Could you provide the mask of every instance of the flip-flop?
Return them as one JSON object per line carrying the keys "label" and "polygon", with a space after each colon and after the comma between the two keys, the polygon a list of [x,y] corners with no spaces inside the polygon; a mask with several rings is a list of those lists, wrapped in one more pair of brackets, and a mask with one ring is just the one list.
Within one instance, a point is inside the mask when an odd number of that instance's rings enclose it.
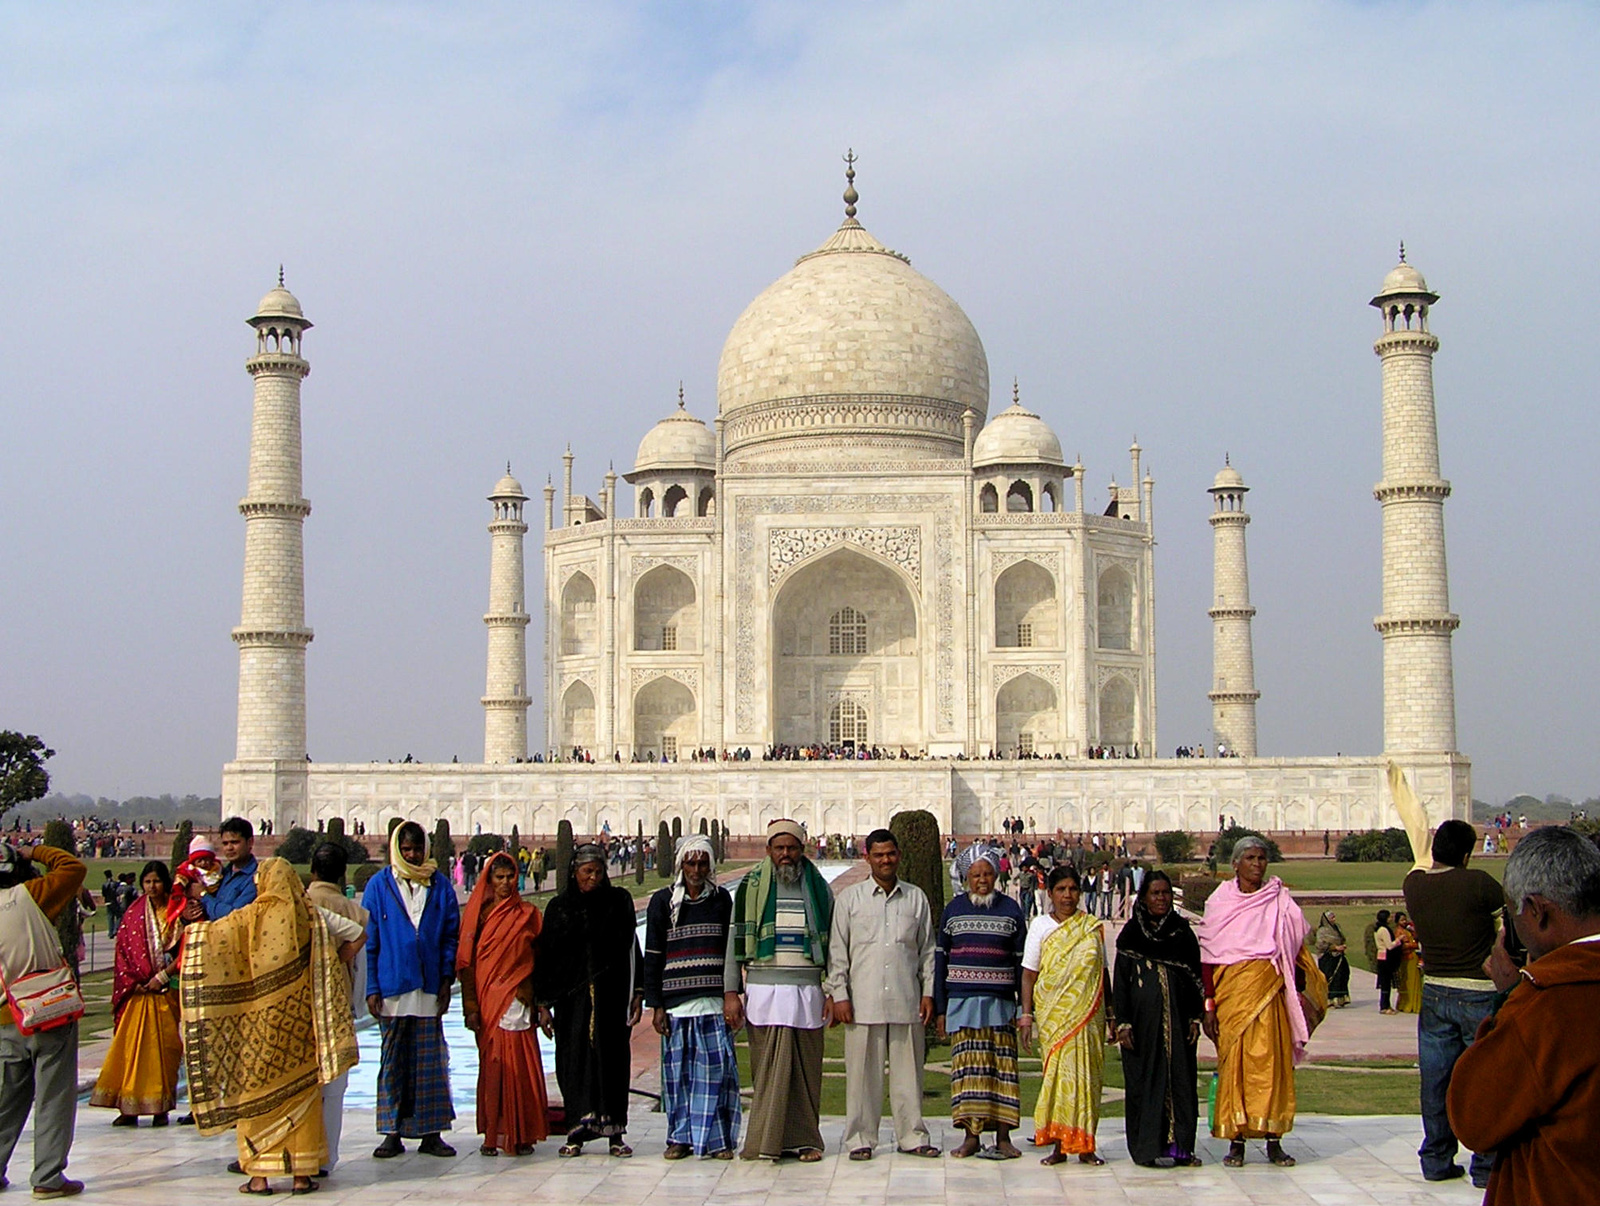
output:
{"label": "flip-flop", "polygon": [[927,1158],[939,1158],[943,1153],[939,1147],[929,1144],[924,1144],[911,1149],[897,1149],[897,1154]]}
{"label": "flip-flop", "polygon": [[994,1161],[1005,1161],[1018,1159],[1022,1156],[1020,1151],[1009,1153],[1003,1152],[997,1146],[984,1149],[977,1153],[977,1158]]}
{"label": "flip-flop", "polygon": [[239,1192],[243,1194],[254,1196],[272,1196],[275,1192],[269,1184],[259,1189],[251,1188],[249,1180],[240,1186]]}
{"label": "flip-flop", "polygon": [[813,1163],[820,1162],[823,1158],[823,1151],[819,1148],[805,1148],[798,1151],[798,1160],[803,1163]]}
{"label": "flip-flop", "polygon": [[851,1151],[848,1158],[852,1161],[867,1161],[873,1159],[873,1150],[869,1147],[861,1147]]}

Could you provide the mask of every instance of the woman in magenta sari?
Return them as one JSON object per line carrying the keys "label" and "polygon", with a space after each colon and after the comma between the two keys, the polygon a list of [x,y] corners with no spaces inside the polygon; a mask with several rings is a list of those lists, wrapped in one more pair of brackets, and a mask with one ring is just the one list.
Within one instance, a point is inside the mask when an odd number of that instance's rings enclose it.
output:
{"label": "woman in magenta sari", "polygon": [[116,940],[112,1003],[115,1027],[112,1041],[89,1104],[119,1110],[113,1126],[135,1126],[140,1114],[153,1115],[153,1126],[167,1126],[169,1111],[175,1106],[179,1065],[182,1058],[177,987],[175,977],[180,927],[168,919],[168,906],[173,880],[164,862],[152,861],[141,872],[142,895],[136,899],[122,920]]}

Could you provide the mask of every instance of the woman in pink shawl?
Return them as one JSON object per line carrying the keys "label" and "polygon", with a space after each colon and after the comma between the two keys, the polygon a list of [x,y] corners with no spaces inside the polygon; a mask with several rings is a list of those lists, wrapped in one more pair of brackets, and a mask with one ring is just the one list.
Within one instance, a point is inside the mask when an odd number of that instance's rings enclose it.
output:
{"label": "woman in pink shawl", "polygon": [[111,1003],[114,1016],[114,1035],[89,1104],[119,1110],[113,1125],[134,1126],[140,1114],[153,1115],[153,1126],[167,1126],[169,1111],[175,1106],[179,1065],[182,1057],[176,977],[179,926],[167,917],[173,878],[164,863],[155,860],[144,866],[141,876],[142,895],[130,906],[118,929]]}
{"label": "woman in pink shawl", "polygon": [[1280,1137],[1293,1127],[1296,1106],[1293,1068],[1326,1007],[1326,981],[1305,946],[1310,926],[1280,879],[1266,876],[1268,850],[1262,839],[1248,835],[1237,842],[1231,856],[1237,878],[1222,884],[1208,897],[1199,936],[1204,994],[1204,1031],[1216,1046],[1218,1059],[1213,1135],[1231,1140],[1224,1164],[1234,1168],[1244,1164],[1247,1138],[1265,1137],[1267,1158],[1274,1165],[1291,1168],[1296,1161],[1281,1148]]}

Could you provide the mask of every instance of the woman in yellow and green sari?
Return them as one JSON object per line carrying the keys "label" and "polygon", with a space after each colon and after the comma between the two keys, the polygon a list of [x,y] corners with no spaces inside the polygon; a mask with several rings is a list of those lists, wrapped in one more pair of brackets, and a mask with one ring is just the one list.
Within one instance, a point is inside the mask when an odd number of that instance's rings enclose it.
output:
{"label": "woman in yellow and green sari", "polygon": [[1419,942],[1414,924],[1408,918],[1404,912],[1395,914],[1396,936],[1400,944],[1391,954],[1391,959],[1398,957],[1394,979],[1397,995],[1396,1008],[1399,1013],[1420,1014],[1423,976]]}
{"label": "woman in yellow and green sari", "polygon": [[199,1133],[208,1136],[236,1128],[240,1167],[251,1178],[240,1190],[257,1196],[271,1193],[268,1176],[291,1176],[296,1194],[317,1189],[313,1176],[327,1158],[320,1089],[352,1067],[358,1058],[346,979],[329,929],[289,863],[273,857],[258,863],[256,900],[216,920],[191,924],[186,932],[181,967],[181,989],[190,1097]]}
{"label": "woman in yellow and green sari", "polygon": [[1103,930],[1100,921],[1079,911],[1081,889],[1076,871],[1068,865],[1053,869],[1047,882],[1051,910],[1031,923],[1023,957],[1022,1011],[1018,1019],[1019,1039],[1028,1044],[1036,1033],[1042,1060],[1042,1082],[1035,1109],[1035,1145],[1055,1147],[1040,1163],[1056,1165],[1075,1155],[1085,1164],[1104,1164],[1096,1152],[1096,1132],[1100,1113],[1106,1044],[1114,1039]]}

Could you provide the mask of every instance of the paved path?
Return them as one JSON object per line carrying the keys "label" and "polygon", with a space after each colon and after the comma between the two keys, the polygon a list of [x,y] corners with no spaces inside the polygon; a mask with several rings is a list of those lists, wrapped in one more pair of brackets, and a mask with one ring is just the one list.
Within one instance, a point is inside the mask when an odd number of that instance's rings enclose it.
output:
{"label": "paved path", "polygon": [[[1464,1181],[1432,1186],[1419,1177],[1415,1158],[1421,1128],[1415,1117],[1303,1117],[1285,1144],[1301,1163],[1291,1171],[1268,1167],[1255,1144],[1245,1169],[1225,1170],[1219,1162],[1226,1145],[1207,1139],[1202,1146],[1205,1168],[1164,1171],[1134,1166],[1125,1154],[1121,1119],[1107,1119],[1099,1129],[1107,1166],[1042,1168],[1031,1154],[1009,1163],[896,1157],[886,1140],[871,1163],[852,1163],[837,1154],[842,1120],[824,1119],[823,1132],[831,1154],[819,1164],[661,1160],[665,1123],[659,1114],[636,1115],[628,1136],[638,1152],[632,1160],[611,1159],[600,1146],[579,1159],[561,1160],[546,1143],[532,1157],[487,1159],[476,1155],[471,1115],[462,1115],[452,1138],[463,1154],[448,1161],[413,1154],[381,1163],[368,1155],[374,1140],[372,1111],[349,1111],[345,1125],[347,1162],[325,1181],[315,1200],[324,1204],[554,1202],[649,1206],[885,1206],[891,1203],[1011,1203],[1034,1206],[1071,1201],[1190,1204],[1323,1203],[1331,1206],[1476,1203],[1482,1196]],[[85,1200],[140,1206],[233,1200],[240,1178],[224,1172],[236,1149],[231,1134],[203,1140],[190,1128],[112,1130],[107,1112],[83,1110],[69,1174],[88,1182]],[[24,1135],[9,1175],[25,1184],[30,1135]],[[929,1119],[937,1143],[954,1146],[948,1120]]]}

